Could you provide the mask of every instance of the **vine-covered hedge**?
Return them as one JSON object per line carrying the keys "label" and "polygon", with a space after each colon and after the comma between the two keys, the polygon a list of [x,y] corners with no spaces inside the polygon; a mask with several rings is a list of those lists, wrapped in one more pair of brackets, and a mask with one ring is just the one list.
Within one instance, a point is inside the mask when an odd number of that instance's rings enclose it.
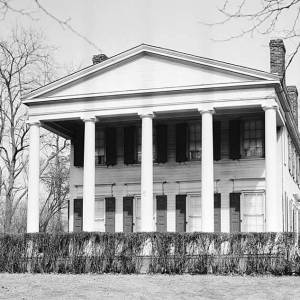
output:
{"label": "vine-covered hedge", "polygon": [[22,272],[49,273],[53,272],[64,273],[171,273],[180,274],[184,273],[201,274],[266,274],[285,275],[300,274],[300,253],[293,233],[243,233],[239,234],[213,233],[135,233],[129,234],[117,233],[113,234],[103,233],[83,233],[41,234],[5,235],[0,236],[0,272],[6,272],[17,273]]}

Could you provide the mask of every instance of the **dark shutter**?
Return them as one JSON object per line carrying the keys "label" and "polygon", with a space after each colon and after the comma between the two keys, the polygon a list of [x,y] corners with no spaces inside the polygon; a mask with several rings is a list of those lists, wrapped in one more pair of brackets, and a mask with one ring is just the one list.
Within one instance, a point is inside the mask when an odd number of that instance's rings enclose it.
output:
{"label": "dark shutter", "polygon": [[79,127],[76,133],[76,138],[72,139],[72,143],[74,148],[74,166],[79,167],[83,167],[84,159],[84,129],[83,127]]}
{"label": "dark shutter", "polygon": [[127,164],[134,164],[136,161],[136,127],[134,126],[129,126],[124,128],[124,163]]}
{"label": "dark shutter", "polygon": [[221,122],[219,121],[214,121],[213,124],[213,148],[214,154],[213,152],[214,158],[214,160],[217,161],[221,159]]}
{"label": "dark shutter", "polygon": [[74,199],[74,215],[73,217],[74,221],[73,226],[73,230],[74,232],[78,232],[82,231],[83,225],[83,199]]}
{"label": "dark shutter", "polygon": [[230,159],[239,159],[241,158],[240,149],[240,124],[241,124],[240,120],[230,120],[229,125],[229,155]]}
{"label": "dark shutter", "polygon": [[176,195],[176,232],[186,232],[186,195]]}
{"label": "dark shutter", "polygon": [[214,232],[221,232],[221,194],[219,193],[215,193],[214,196]]}
{"label": "dark shutter", "polygon": [[156,128],[156,151],[157,157],[156,162],[159,163],[163,163],[167,162],[168,148],[168,142],[167,129],[167,125],[157,125]]}
{"label": "dark shutter", "polygon": [[241,231],[240,216],[240,193],[230,193],[230,232],[239,232]]}
{"label": "dark shutter", "polygon": [[157,195],[156,198],[156,231],[159,232],[167,232],[167,196],[165,195]]}
{"label": "dark shutter", "polygon": [[111,165],[112,166],[116,164],[116,128],[112,127],[109,127],[105,129],[105,141],[106,165],[109,166]]}
{"label": "dark shutter", "polygon": [[176,162],[182,162],[187,161],[187,124],[185,123],[179,123],[181,124],[176,124]]}
{"label": "dark shutter", "polygon": [[109,197],[105,198],[105,232],[115,233],[115,198],[113,197]]}
{"label": "dark shutter", "polygon": [[133,199],[135,198],[127,196],[129,197],[123,197],[123,231],[124,233],[128,233],[133,232]]}

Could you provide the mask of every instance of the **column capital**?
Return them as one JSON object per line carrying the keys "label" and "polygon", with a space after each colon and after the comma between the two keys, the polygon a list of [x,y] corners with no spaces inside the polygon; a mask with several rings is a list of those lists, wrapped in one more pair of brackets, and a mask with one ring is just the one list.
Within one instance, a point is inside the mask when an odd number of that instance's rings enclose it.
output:
{"label": "column capital", "polygon": [[97,120],[95,116],[84,116],[86,117],[81,117],[81,120],[84,122],[96,122],[96,120]]}
{"label": "column capital", "polygon": [[38,120],[28,120],[27,119],[26,124],[30,126],[35,126],[33,125],[38,126],[40,127],[41,126],[41,122]]}
{"label": "column capital", "polygon": [[215,114],[213,113],[215,113],[214,107],[212,106],[202,106],[204,107],[199,107],[197,108],[200,114],[207,113]]}
{"label": "column capital", "polygon": [[275,104],[271,103],[273,104],[264,104],[262,105],[262,109],[265,111],[271,109],[273,109],[277,111],[278,110],[278,106],[279,105]]}
{"label": "column capital", "polygon": [[141,119],[143,118],[147,118],[147,117],[152,119],[156,116],[155,115],[152,111],[146,111],[144,112],[139,112],[138,114]]}

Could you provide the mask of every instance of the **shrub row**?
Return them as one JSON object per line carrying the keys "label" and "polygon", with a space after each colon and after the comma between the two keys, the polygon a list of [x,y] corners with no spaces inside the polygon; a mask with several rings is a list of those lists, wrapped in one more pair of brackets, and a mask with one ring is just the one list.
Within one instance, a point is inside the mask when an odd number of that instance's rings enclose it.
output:
{"label": "shrub row", "polygon": [[49,273],[53,272],[62,273],[146,273],[173,273],[180,274],[184,273],[201,274],[268,274],[283,275],[300,274],[300,254],[294,233],[245,233],[241,234],[211,233],[135,233],[129,234],[117,233],[113,234],[103,233],[89,233],[83,232],[81,233],[6,235],[0,236],[0,272],[6,272],[17,273],[22,272]]}

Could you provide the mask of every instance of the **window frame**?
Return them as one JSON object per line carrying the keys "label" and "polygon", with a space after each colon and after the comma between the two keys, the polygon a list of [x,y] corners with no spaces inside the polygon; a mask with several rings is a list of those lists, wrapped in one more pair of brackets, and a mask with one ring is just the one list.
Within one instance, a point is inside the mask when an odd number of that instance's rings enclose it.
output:
{"label": "window frame", "polygon": [[[102,166],[106,165],[106,149],[105,132],[105,128],[103,127],[96,127],[95,136],[95,162],[96,166]],[[100,145],[102,146],[98,148],[97,141],[102,140],[98,139],[97,140],[97,136],[100,134],[98,133],[102,133],[103,137],[103,145]],[[100,152],[98,151],[103,150],[103,162],[99,163],[99,155],[97,155],[97,151]]]}
{"label": "window frame", "polygon": [[[187,144],[186,148],[187,154],[186,152],[187,161],[201,161],[202,157],[202,125],[200,121],[195,121],[191,122],[188,122],[187,125]],[[191,128],[192,128],[195,127],[194,132],[194,137],[193,144],[194,150],[191,150]],[[197,152],[199,153],[199,157],[197,158],[192,158],[191,155],[191,151]],[[199,148],[199,150],[197,150],[197,146],[201,146]],[[197,131],[198,129],[198,133]]]}
{"label": "window frame", "polygon": [[[104,215],[106,215],[105,211],[106,199],[104,199],[108,196],[101,195],[97,195],[95,198],[95,204],[94,217],[94,221],[103,221],[104,227],[105,227],[106,216]],[[103,217],[96,217],[96,202],[99,201],[103,201]]]}
{"label": "window frame", "polygon": [[[264,125],[264,121],[262,117],[258,118],[258,117],[254,118],[241,119],[241,126],[240,149],[241,159],[250,159],[257,158],[255,159],[264,158],[265,156],[265,133],[264,135],[265,130]],[[247,129],[249,133],[249,137],[247,137],[249,145],[248,150],[249,151],[251,151],[251,145],[250,147],[251,141],[255,140],[256,146],[260,138],[257,135],[256,131],[260,130],[261,132],[261,138],[260,136],[262,153],[259,155],[250,155],[248,156],[244,153],[247,151],[243,150],[246,148],[244,147],[246,136],[245,138],[246,132],[246,122],[249,122],[249,129]],[[251,122],[255,122],[254,125],[254,129],[255,135],[256,136],[252,137]],[[257,129],[256,124],[257,121],[261,122],[261,129]],[[255,148],[261,148],[259,147],[255,146],[257,147]]]}
{"label": "window frame", "polygon": [[243,190],[245,191],[241,191],[240,206],[240,210],[241,228],[241,232],[245,232],[243,231],[243,227],[246,226],[243,224],[244,218],[245,207],[246,195],[249,194],[258,194],[262,195],[262,199],[263,203],[262,208],[263,206],[263,231],[261,232],[265,232],[266,228],[266,198],[265,191],[263,190]]}

